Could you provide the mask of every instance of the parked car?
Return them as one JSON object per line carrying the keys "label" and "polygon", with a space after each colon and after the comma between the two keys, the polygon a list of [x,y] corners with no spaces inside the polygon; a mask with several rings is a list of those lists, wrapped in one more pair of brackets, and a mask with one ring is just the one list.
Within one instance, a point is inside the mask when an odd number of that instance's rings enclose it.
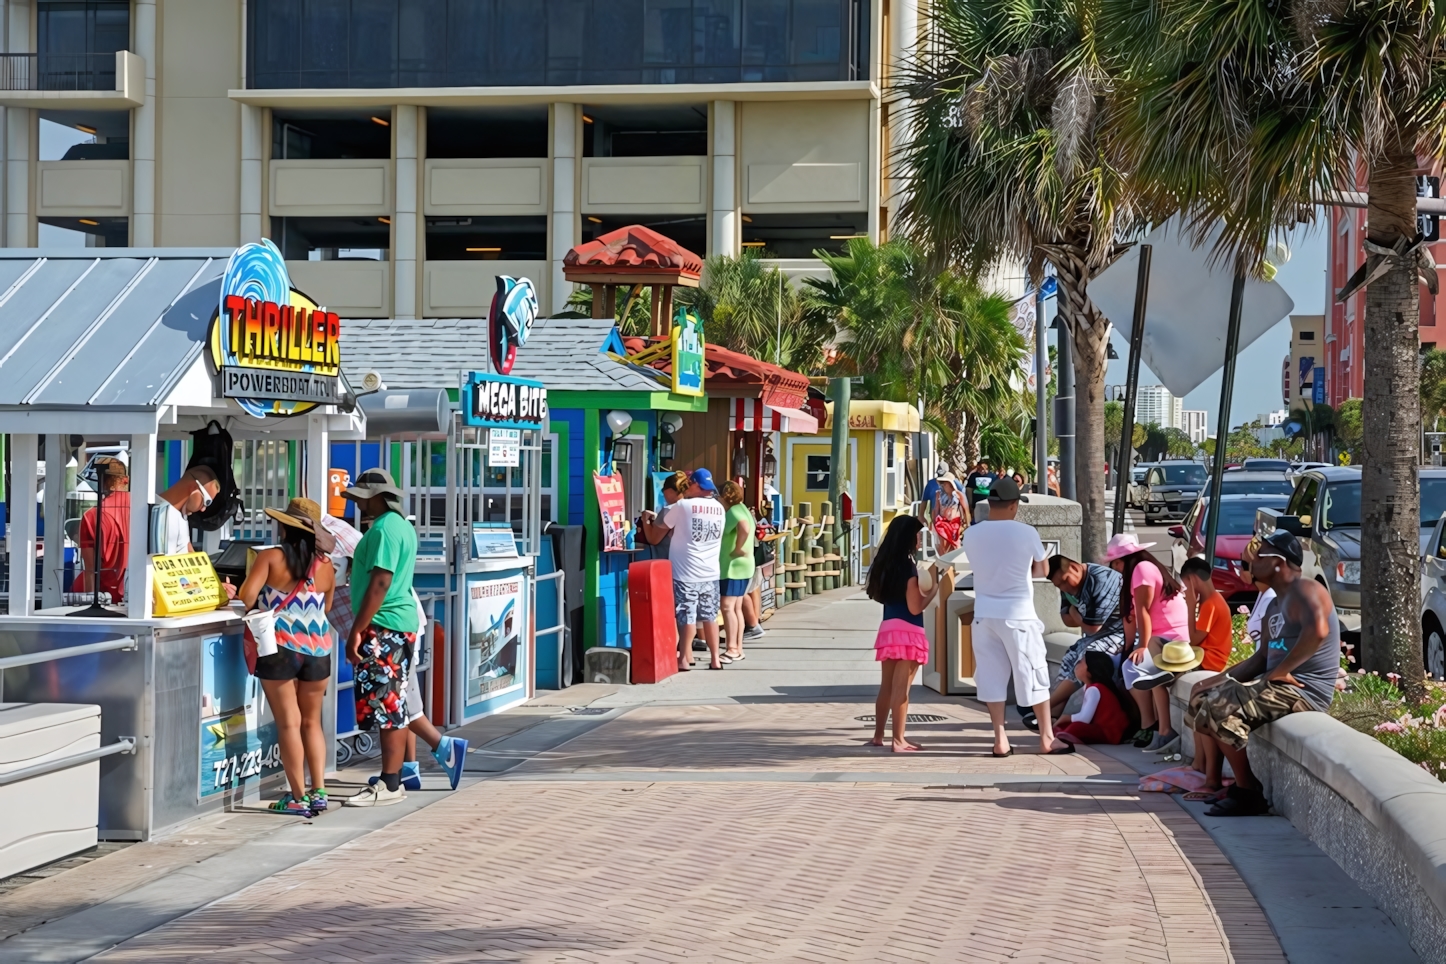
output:
{"label": "parked car", "polygon": [[[1218,526],[1212,571],[1212,584],[1224,595],[1231,606],[1253,604],[1258,593],[1253,582],[1241,566],[1241,554],[1254,532],[1257,509],[1263,507],[1284,508],[1289,499],[1289,493],[1243,493],[1222,495],[1221,502],[1223,509]],[[1167,531],[1174,541],[1172,549],[1173,565],[1177,574],[1187,557],[1204,556],[1210,514],[1208,497],[1202,497],[1194,506],[1182,524],[1170,527]]]}
{"label": "parked car", "polygon": [[1291,461],[1284,459],[1258,458],[1246,458],[1241,465],[1241,471],[1250,472],[1258,471],[1288,473],[1291,469]]}
{"label": "parked car", "polygon": [[1423,661],[1428,675],[1435,680],[1446,680],[1446,516],[1442,516],[1432,529],[1426,543],[1427,551],[1423,552],[1421,567],[1422,592],[1421,613],[1423,636]]}
{"label": "parked car", "polygon": [[1144,512],[1146,524],[1154,524],[1166,520],[1181,520],[1188,513],[1204,489],[1208,477],[1206,466],[1201,463],[1181,460],[1159,463],[1150,469],[1145,482]]}
{"label": "parked car", "polygon": [[1126,503],[1129,508],[1143,508],[1145,497],[1145,483],[1149,470],[1158,463],[1138,463],[1131,469],[1131,481],[1126,494]]}
{"label": "parked car", "polygon": [[[1257,531],[1263,535],[1282,527],[1300,537],[1303,551],[1303,574],[1320,582],[1330,591],[1344,629],[1355,634],[1360,628],[1361,530],[1361,473],[1359,467],[1326,467],[1307,470],[1297,478],[1295,490],[1284,510],[1261,508],[1257,513]],[[1417,469],[1420,482],[1421,555],[1425,555],[1433,531],[1446,508],[1446,468],[1423,466]]]}
{"label": "parked car", "polygon": [[[1294,482],[1286,473],[1279,471],[1261,471],[1247,469],[1222,473],[1221,486],[1221,497],[1232,495],[1271,495],[1290,496],[1294,490]],[[1202,487],[1202,496],[1210,493],[1210,483]]]}

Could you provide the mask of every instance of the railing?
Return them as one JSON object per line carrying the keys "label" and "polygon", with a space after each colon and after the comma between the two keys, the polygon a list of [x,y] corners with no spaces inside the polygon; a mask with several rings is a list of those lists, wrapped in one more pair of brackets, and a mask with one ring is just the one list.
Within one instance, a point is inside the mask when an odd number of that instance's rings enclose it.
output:
{"label": "railing", "polygon": [[0,54],[0,90],[17,91],[99,91],[116,89],[116,53],[12,53]]}
{"label": "railing", "polygon": [[549,634],[556,634],[558,690],[571,685],[571,680],[564,678],[563,670],[564,664],[564,649],[566,642],[566,628],[565,571],[560,568],[552,573],[535,577],[533,595],[534,604],[536,599],[536,589],[541,583],[554,580],[558,583],[556,588],[557,610],[557,624],[552,627],[536,630],[535,634],[538,640]]}
{"label": "railing", "polygon": [[[115,754],[132,754],[136,752],[137,740],[134,736],[120,736],[115,743],[47,761],[28,767],[0,774],[0,787],[93,762]],[[0,659],[0,702],[3,702],[4,671],[8,669],[73,657],[122,650],[136,650],[137,644],[135,638],[120,638],[111,640],[45,652],[25,654]]]}

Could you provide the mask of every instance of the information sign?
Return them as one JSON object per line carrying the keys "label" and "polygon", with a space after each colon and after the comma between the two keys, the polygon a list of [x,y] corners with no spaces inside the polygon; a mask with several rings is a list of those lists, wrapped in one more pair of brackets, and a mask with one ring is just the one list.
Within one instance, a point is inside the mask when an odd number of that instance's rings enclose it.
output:
{"label": "information sign", "polygon": [[520,429],[489,429],[489,441],[488,464],[491,468],[506,467],[516,467],[520,465]]}
{"label": "information sign", "polygon": [[153,588],[154,611],[157,616],[172,616],[217,609],[225,599],[224,592],[208,555],[203,551],[177,555],[158,555],[151,558],[154,569]]}

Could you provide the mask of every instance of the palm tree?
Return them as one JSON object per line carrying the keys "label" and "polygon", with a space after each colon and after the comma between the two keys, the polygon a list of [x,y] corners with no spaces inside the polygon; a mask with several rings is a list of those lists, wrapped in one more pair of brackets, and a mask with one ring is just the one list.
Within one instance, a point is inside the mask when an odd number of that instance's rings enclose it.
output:
{"label": "palm tree", "polygon": [[904,230],[959,263],[989,264],[1008,258],[1025,264],[1031,277],[1040,279],[1044,260],[1053,264],[1059,284],[1058,315],[1073,336],[1076,377],[1076,477],[1083,514],[1082,548],[1086,559],[1100,555],[1107,537],[1103,478],[1097,468],[1104,462],[1103,397],[1109,324],[1087,295],[1087,284],[1119,254],[1119,239],[1136,229],[1138,219],[1127,182],[1097,136],[1100,117],[1111,88],[1093,44],[1092,5],[1066,0],[1002,3],[997,0],[934,0],[930,7],[928,39],[912,59],[904,77],[913,134],[899,159],[906,186],[902,210]]}
{"label": "palm tree", "polygon": [[1432,431],[1439,430],[1440,419],[1446,412],[1446,351],[1436,348],[1432,348],[1423,354],[1421,360],[1420,392],[1423,424],[1429,421]]}
{"label": "palm tree", "polygon": [[815,252],[831,270],[831,278],[807,280],[808,302],[838,328],[838,369],[863,376],[865,392],[871,396],[913,403],[920,398],[946,432],[949,462],[961,466],[977,458],[985,424],[1008,423],[1018,406],[1018,393],[1012,383],[1027,348],[1009,319],[1009,303],[1000,296],[984,293],[971,276],[949,268],[939,269],[912,243],[897,240],[876,246],[866,239],[851,239],[844,255]]}
{"label": "palm tree", "polygon": [[1223,253],[1257,266],[1275,231],[1314,216],[1314,203],[1364,176],[1367,189],[1365,356],[1362,500],[1362,650],[1365,669],[1400,673],[1412,698],[1421,698],[1423,674],[1418,595],[1419,490],[1416,471],[1420,411],[1418,353],[1418,275],[1435,290],[1435,267],[1417,233],[1415,179],[1423,157],[1439,157],[1446,146],[1446,6],[1426,0],[1258,0],[1250,4],[1168,0],[1103,0],[1099,21],[1118,31],[1101,41],[1133,55],[1119,74],[1118,112],[1109,121],[1111,143],[1132,158],[1133,174],[1154,193],[1190,211],[1197,224],[1223,222]]}

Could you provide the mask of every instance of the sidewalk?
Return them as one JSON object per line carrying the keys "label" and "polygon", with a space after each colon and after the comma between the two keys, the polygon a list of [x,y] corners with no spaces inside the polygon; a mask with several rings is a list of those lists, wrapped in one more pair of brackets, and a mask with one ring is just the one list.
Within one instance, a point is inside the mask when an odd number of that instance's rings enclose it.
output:
{"label": "sidewalk", "polygon": [[[1250,890],[1206,830],[1170,797],[1137,793],[1131,760],[1089,749],[1065,758],[1036,755],[1037,737],[1018,727],[1013,758],[993,760],[983,706],[916,688],[911,712],[941,718],[909,727],[928,752],[900,756],[867,745],[877,673],[871,646],[878,610],[854,587],[809,600],[778,613],[743,662],[716,673],[700,668],[654,686],[574,688],[484,722],[494,738],[470,757],[468,783],[455,794],[410,794],[416,810],[347,811],[289,825],[252,852],[284,850],[288,862],[207,900],[131,930],[135,936],[100,943],[84,918],[126,905],[124,895],[0,941],[0,960],[194,961],[934,961],[1284,961],[1281,946]],[[155,883],[192,886],[242,861],[240,854],[217,853],[211,875],[173,865]],[[62,874],[88,873],[149,843]],[[289,849],[310,835],[320,846],[299,854]],[[13,900],[37,884],[0,898],[0,919]],[[356,825],[358,812],[377,822],[374,828]],[[137,901],[159,918],[158,902]]]}

